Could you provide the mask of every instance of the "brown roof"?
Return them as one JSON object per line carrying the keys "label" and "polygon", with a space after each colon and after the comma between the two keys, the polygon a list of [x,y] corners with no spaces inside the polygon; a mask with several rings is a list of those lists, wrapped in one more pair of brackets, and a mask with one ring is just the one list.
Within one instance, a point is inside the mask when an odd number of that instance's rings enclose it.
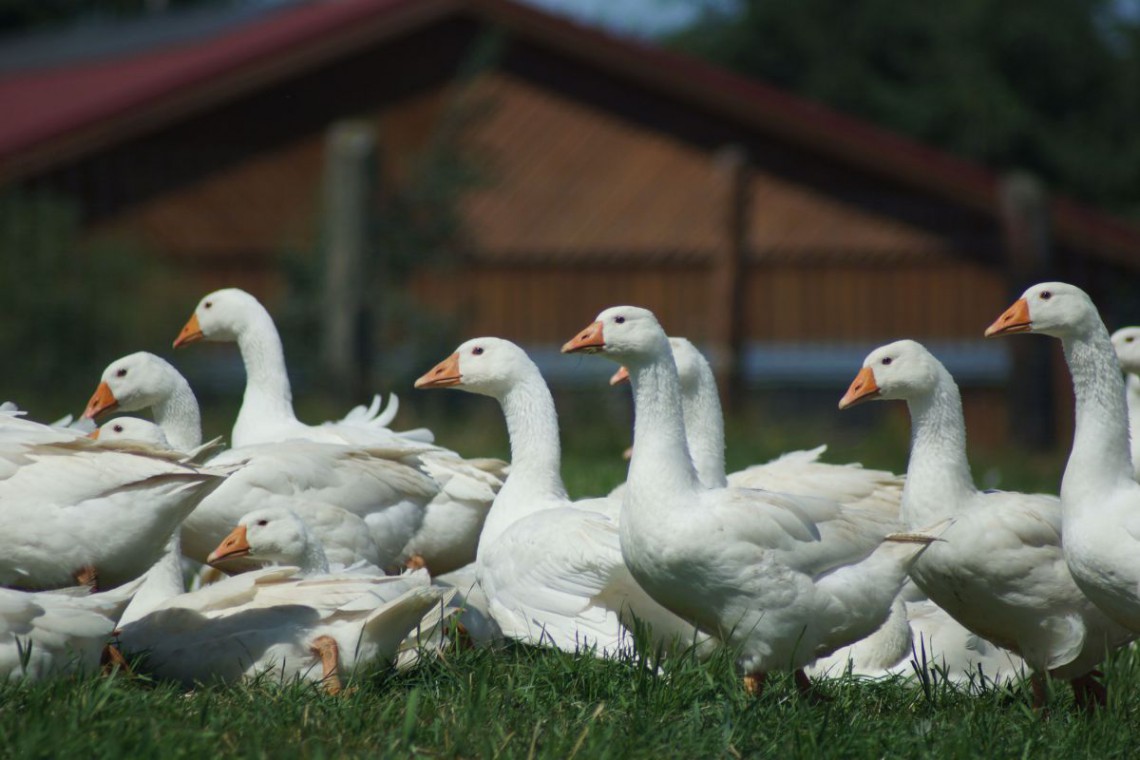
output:
{"label": "brown roof", "polygon": [[[299,5],[214,38],[129,57],[13,75],[0,79],[0,159],[0,179],[22,176],[176,119],[199,109],[237,97],[302,70],[454,14],[466,14],[506,27],[512,34],[603,69],[611,74],[713,115],[731,119],[868,172],[992,215],[997,207],[997,177],[984,168],[780,90],[667,51],[617,39],[508,0],[343,0]],[[1131,262],[1140,241],[1140,230],[1122,221],[1064,198],[1053,201],[1054,227],[1059,237],[1070,245]],[[669,158],[676,171],[708,172],[688,164],[681,155]],[[655,192],[665,192],[645,174],[639,180]],[[888,238],[897,232],[883,229]]]}

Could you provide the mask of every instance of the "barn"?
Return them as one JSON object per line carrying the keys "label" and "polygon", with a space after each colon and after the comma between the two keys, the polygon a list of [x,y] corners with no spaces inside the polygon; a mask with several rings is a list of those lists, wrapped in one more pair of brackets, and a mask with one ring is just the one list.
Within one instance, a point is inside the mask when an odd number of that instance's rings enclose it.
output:
{"label": "barn", "polygon": [[[972,434],[996,442],[1015,430],[1024,441],[1046,442],[1066,433],[1068,396],[1035,379],[1007,398],[1007,385],[1032,375],[1067,382],[1046,341],[984,342],[980,332],[1025,284],[1048,276],[1073,280],[1103,299],[1108,322],[1133,316],[1126,289],[1140,266],[1140,231],[1117,218],[1049,194],[1028,176],[988,170],[765,85],[645,44],[619,39],[508,0],[345,0],[290,4],[119,43],[0,62],[0,186],[25,194],[50,193],[74,204],[87,240],[130,241],[175,266],[187,309],[204,289],[237,284],[273,303],[286,289],[279,263],[286,252],[328,248],[331,190],[354,175],[336,173],[335,146],[363,140],[363,168],[375,175],[365,209],[373,217],[432,160],[465,176],[447,207],[455,227],[443,245],[446,261],[412,259],[394,284],[424,308],[462,320],[462,333],[507,336],[545,356],[602,307],[625,301],[653,308],[671,332],[691,337],[715,358],[727,391],[738,397],[756,386],[814,386],[840,390],[870,346],[904,336],[926,341],[964,384]],[[356,260],[341,283],[346,299],[367,302],[370,296],[353,289]],[[549,362],[557,382],[580,382],[575,369]],[[383,258],[385,251],[363,245],[366,256]]]}

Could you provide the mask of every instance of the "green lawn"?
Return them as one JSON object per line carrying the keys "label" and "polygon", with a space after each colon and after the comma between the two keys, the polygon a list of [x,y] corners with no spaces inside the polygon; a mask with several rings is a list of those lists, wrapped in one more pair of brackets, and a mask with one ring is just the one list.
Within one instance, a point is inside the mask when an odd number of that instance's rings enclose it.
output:
{"label": "green lawn", "polygon": [[[1140,658],[1131,649],[1117,654],[1105,667],[1110,699],[1109,709],[1091,717],[1075,712],[1067,686],[1057,684],[1047,716],[1028,710],[1028,687],[958,690],[930,677],[924,686],[842,679],[825,682],[818,704],[799,698],[789,678],[775,679],[760,699],[747,698],[741,690],[727,654],[701,665],[684,658],[665,664],[661,676],[652,657],[605,662],[512,644],[490,650],[458,651],[399,675],[380,670],[358,680],[351,695],[331,698],[308,686],[249,685],[238,688],[203,687],[188,695],[170,685],[120,677],[0,687],[0,755],[15,757],[103,757],[247,755],[263,756],[590,757],[830,756],[879,758],[884,756],[1089,757],[1135,756],[1140,747]],[[903,468],[908,432],[895,418],[877,428],[844,430],[822,423],[760,428],[760,420],[746,412],[730,422],[729,464],[733,469],[788,449],[830,441],[830,461],[860,460],[869,466]],[[565,475],[572,494],[580,496],[602,493],[625,476],[620,451],[629,443],[625,424],[570,403],[562,417],[578,421],[565,432]],[[469,402],[428,411],[414,424],[429,423],[439,431],[439,440],[469,455],[506,455],[506,438],[494,402],[469,398]],[[1003,487],[1054,490],[1064,461],[1060,455],[1033,457],[1007,452],[974,452]]]}

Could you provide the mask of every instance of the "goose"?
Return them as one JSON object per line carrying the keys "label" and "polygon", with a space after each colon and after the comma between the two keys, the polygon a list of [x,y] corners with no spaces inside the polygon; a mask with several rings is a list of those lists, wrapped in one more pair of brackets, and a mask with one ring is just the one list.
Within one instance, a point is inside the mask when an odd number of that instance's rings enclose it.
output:
{"label": "goose", "polygon": [[911,340],[900,340],[871,351],[839,406],[841,410],[870,399],[895,399],[907,402],[913,428],[910,458],[902,506],[903,521],[912,527],[950,518],[954,521],[939,537],[943,540],[928,548],[910,569],[910,575],[927,596],[969,630],[1021,656],[1033,671],[1035,707],[1044,706],[1044,675],[1069,680],[1081,706],[1104,705],[1105,689],[1090,676],[1105,654],[1135,637],[1100,611],[1073,581],[1063,553],[1060,499],[1049,495],[977,490],[966,457],[966,431],[959,389],[946,368],[923,345]]}
{"label": "goose", "polygon": [[295,566],[274,566],[230,577],[194,592],[175,595],[139,619],[120,627],[119,640],[125,652],[145,654],[142,669],[158,678],[176,681],[188,688],[213,681],[232,682],[269,676],[282,682],[301,679],[319,682],[331,695],[342,691],[342,677],[369,663],[389,661],[396,656],[410,633],[447,600],[449,591],[429,585],[426,571],[403,576],[357,574],[307,577]]}
{"label": "goose", "polygon": [[[331,561],[344,566],[364,562],[377,566],[394,565],[399,557],[390,550],[387,555],[382,553],[365,518],[333,504],[311,497],[311,491],[320,487],[319,483],[296,481],[293,493],[277,493],[258,484],[275,477],[282,479],[272,447],[248,447],[250,451],[231,452],[226,459],[234,462],[242,468],[232,475],[233,483],[223,486],[199,505],[197,513],[187,520],[190,528],[183,527],[191,543],[190,556],[205,562],[207,552],[220,541],[230,527],[256,506],[286,509],[296,512],[321,542]],[[103,442],[126,446],[135,445],[169,450],[170,446],[162,428],[152,422],[138,418],[120,417],[106,422],[90,435]],[[249,563],[231,564],[228,569],[249,569]],[[287,442],[282,448],[288,452],[297,447]],[[252,469],[249,473],[241,472],[246,466]]]}
{"label": "goose", "polygon": [[1073,444],[1060,486],[1065,559],[1076,583],[1099,608],[1129,630],[1140,632],[1140,484],[1134,480],[1130,453],[1124,381],[1110,337],[1093,302],[1085,292],[1069,283],[1045,282],[1031,287],[985,330],[986,337],[1022,333],[1039,333],[1060,338],[1074,386],[1076,421]]}
{"label": "goose", "polygon": [[208,556],[212,564],[243,556],[278,564],[225,579],[197,591],[184,593],[175,585],[169,586],[168,595],[139,617],[120,626],[119,639],[125,651],[145,654],[143,669],[157,677],[177,681],[187,687],[212,681],[233,682],[270,675],[282,682],[301,679],[320,682],[331,695],[342,691],[342,677],[369,663],[393,660],[404,649],[417,645],[418,636],[408,640],[408,633],[419,626],[438,627],[448,613],[443,607],[453,592],[430,585],[426,570],[400,576],[386,576],[376,569],[357,567],[333,570],[319,541],[296,514],[283,508],[265,508],[250,513]]}
{"label": "goose", "polygon": [[104,649],[123,610],[132,597],[137,584],[129,583],[110,591],[94,594],[85,586],[42,592],[31,592],[0,588],[0,679],[34,681],[73,673],[88,674],[97,672]]}
{"label": "goose", "polygon": [[417,388],[453,388],[497,399],[504,413],[512,452],[510,474],[495,499],[480,538],[476,562],[476,577],[487,598],[489,611],[505,636],[527,643],[551,645],[569,653],[591,646],[600,657],[616,653],[630,643],[630,615],[648,623],[658,640],[685,645],[704,640],[694,629],[650,599],[634,580],[623,561],[618,533],[618,503],[607,499],[570,500],[562,481],[558,422],[552,396],[536,365],[519,346],[502,339],[487,337],[470,340],[414,383]]}
{"label": "goose", "polygon": [[1130,435],[1130,451],[1135,479],[1140,479],[1140,327],[1126,327],[1118,330],[1110,337],[1121,367],[1126,376],[1127,405]]}
{"label": "goose", "polygon": [[[669,341],[680,380],[686,439],[700,483],[709,488],[730,486],[811,495],[834,500],[846,506],[881,510],[897,516],[904,479],[886,471],[864,469],[860,464],[838,465],[817,461],[826,450],[826,445],[805,451],[788,452],[769,462],[755,465],[725,476],[724,421],[715,376],[703,354],[688,339],[670,336]],[[629,372],[622,366],[611,379],[611,384],[627,382]],[[619,486],[611,495],[618,499],[623,486]]]}
{"label": "goose", "polygon": [[182,463],[176,455],[110,449],[84,437],[21,420],[12,412],[0,412],[0,517],[0,585],[31,590],[57,588],[74,584],[78,576],[94,581],[99,588],[113,588],[139,577],[158,560],[169,537],[194,508],[226,481],[227,468],[201,468]]}
{"label": "goose", "polygon": [[[502,463],[492,460],[465,460],[447,449],[421,445],[433,441],[432,433],[424,429],[395,433],[386,426],[395,415],[396,399],[390,396],[389,407],[382,416],[371,415],[358,408],[341,420],[310,426],[296,419],[282,342],[269,312],[253,295],[236,288],[225,288],[205,295],[173,344],[176,348],[200,340],[238,343],[248,377],[242,405],[233,429],[232,442],[235,447],[297,438],[352,445],[381,446],[417,455],[424,469],[439,485],[439,492],[428,508],[422,526],[404,554],[404,561],[415,567],[424,566],[437,575],[473,562],[481,526],[503,478]],[[379,408],[376,398],[369,412]]]}
{"label": "goose", "polygon": [[886,620],[911,563],[934,536],[891,533],[891,522],[869,510],[844,509],[827,500],[739,488],[707,488],[700,483],[687,448],[681,407],[680,384],[667,336],[650,310],[620,305],[601,312],[593,323],[563,346],[563,353],[597,353],[627,367],[633,388],[635,411],[634,446],[620,520],[620,545],[626,564],[639,585],[663,606],[734,648],[747,691],[759,693],[769,672],[788,669],[795,671],[800,689],[810,688],[801,669],[815,660],[872,633]]}
{"label": "goose", "polygon": [[175,348],[199,341],[234,342],[238,344],[247,374],[247,381],[243,402],[233,429],[232,442],[235,447],[298,438],[338,443],[381,442],[394,447],[408,441],[431,443],[431,432],[421,429],[398,434],[387,427],[395,415],[399,402],[392,396],[388,408],[379,414],[379,400],[375,398],[369,412],[375,409],[378,414],[362,413],[359,407],[340,420],[314,426],[299,422],[293,409],[291,387],[286,368],[283,345],[272,318],[263,305],[249,293],[237,288],[224,288],[204,296],[174,342]]}
{"label": "goose", "polygon": [[93,420],[103,413],[118,410],[130,412],[151,409],[156,423],[172,448],[186,453],[202,444],[202,431],[199,404],[186,379],[166,360],[152,353],[140,351],[117,359],[107,366],[95,391],[85,408],[83,417]]}

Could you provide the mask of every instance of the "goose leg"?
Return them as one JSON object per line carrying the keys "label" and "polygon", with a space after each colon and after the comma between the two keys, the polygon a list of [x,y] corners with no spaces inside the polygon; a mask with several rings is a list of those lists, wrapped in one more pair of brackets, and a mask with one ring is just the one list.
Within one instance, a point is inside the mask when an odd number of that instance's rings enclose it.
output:
{"label": "goose leg", "polygon": [[104,648],[100,658],[100,662],[102,669],[104,675],[110,675],[116,667],[126,675],[130,677],[134,675],[126,659],[114,644],[107,644]]}
{"label": "goose leg", "polygon": [[767,678],[767,674],[762,672],[748,674],[743,677],[743,685],[747,694],[754,697],[758,697],[762,694]]}
{"label": "goose leg", "polygon": [[1048,700],[1048,691],[1046,681],[1047,676],[1043,673],[1036,672],[1031,675],[1030,681],[1033,697],[1032,708],[1036,711],[1048,712],[1046,705]]}
{"label": "goose leg", "polygon": [[335,640],[330,636],[324,635],[312,640],[310,651],[321,660],[323,670],[322,677],[322,683],[326,692],[334,696],[342,691],[343,686],[339,676],[338,665],[339,648]]}
{"label": "goose leg", "polygon": [[97,586],[98,580],[98,574],[94,566],[87,565],[74,572],[73,576],[77,585],[88,586],[94,591],[98,590]]}
{"label": "goose leg", "polygon": [[422,569],[426,566],[426,562],[422,556],[418,554],[414,554],[405,561],[405,568],[410,571],[414,571]]}
{"label": "goose leg", "polygon": [[801,696],[814,703],[830,701],[828,698],[821,694],[803,669],[796,669],[794,672],[794,679],[797,689]]}
{"label": "goose leg", "polygon": [[1105,686],[1095,679],[1095,676],[1103,676],[1097,669],[1070,681],[1077,706],[1088,713],[1107,705],[1107,691]]}

